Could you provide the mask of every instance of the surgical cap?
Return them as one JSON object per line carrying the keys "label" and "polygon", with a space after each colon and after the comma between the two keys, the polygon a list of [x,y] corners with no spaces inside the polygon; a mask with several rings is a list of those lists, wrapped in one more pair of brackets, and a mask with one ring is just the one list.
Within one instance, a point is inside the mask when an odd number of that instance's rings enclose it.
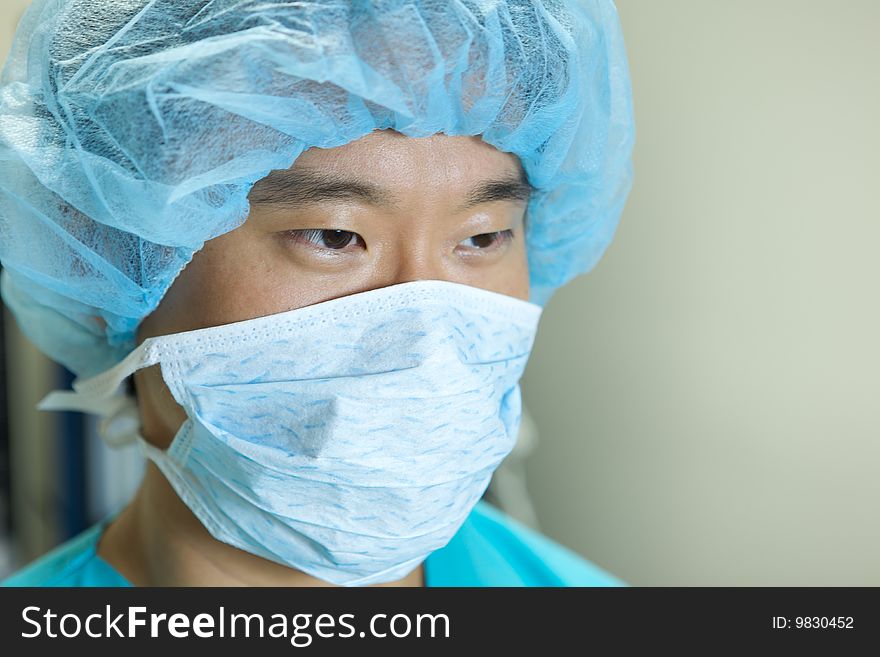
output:
{"label": "surgical cap", "polygon": [[407,136],[476,135],[499,150],[517,155],[534,190],[527,209],[526,243],[531,285],[530,300],[543,306],[557,288],[593,267],[611,241],[631,185],[634,130],[628,66],[616,9],[610,0],[304,0],[35,0],[22,18],[0,82],[0,261],[3,265],[2,296],[24,332],[42,350],[80,376],[90,376],[117,363],[136,346],[136,330],[204,242],[232,230],[247,220],[250,187],[274,169],[288,169],[305,149],[338,147],[378,129],[393,129]]}

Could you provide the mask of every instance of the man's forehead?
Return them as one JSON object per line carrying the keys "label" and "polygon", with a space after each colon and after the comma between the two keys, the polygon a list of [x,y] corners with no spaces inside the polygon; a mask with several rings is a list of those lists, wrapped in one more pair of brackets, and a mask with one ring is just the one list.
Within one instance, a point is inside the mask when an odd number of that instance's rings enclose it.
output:
{"label": "man's forehead", "polygon": [[[319,166],[329,168],[373,167],[377,176],[392,176],[401,169],[407,170],[412,167],[421,167],[439,175],[454,177],[476,176],[490,172],[512,172],[521,167],[519,158],[515,154],[500,150],[477,135],[451,135],[441,132],[426,136],[412,137],[389,128],[370,132],[358,138],[332,148],[310,147],[298,157],[295,166]],[[375,169],[376,165],[381,165],[381,169]]]}
{"label": "man's forehead", "polygon": [[[254,185],[249,195],[251,205],[266,205],[291,207],[328,202],[358,202],[393,210],[398,204],[402,185],[382,175],[382,169],[370,171],[356,166],[339,166],[338,160],[323,167],[321,161],[312,161],[304,165],[299,160],[292,168],[275,170]],[[453,185],[450,191],[461,197],[457,208],[461,211],[480,204],[497,201],[526,202],[534,190],[518,160],[516,166],[494,167],[496,171],[475,169],[465,182]],[[425,181],[411,181],[424,186]]]}

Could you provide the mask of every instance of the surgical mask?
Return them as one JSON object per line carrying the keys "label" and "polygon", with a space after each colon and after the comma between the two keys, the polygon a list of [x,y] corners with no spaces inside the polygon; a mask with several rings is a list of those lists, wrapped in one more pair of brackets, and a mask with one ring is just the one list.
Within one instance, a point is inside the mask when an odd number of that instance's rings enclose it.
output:
{"label": "surgical mask", "polygon": [[[432,552],[447,544],[486,490],[493,472],[515,445],[521,417],[520,381],[532,347],[542,307],[507,295],[448,281],[421,280],[365,291],[281,313],[224,325],[146,339],[118,365],[96,376],[73,382],[73,391],[53,391],[38,405],[43,409],[72,409],[102,414],[102,435],[111,444],[133,439],[164,474],[180,498],[217,540],[337,585],[366,585],[396,581],[411,572]],[[164,381],[188,416],[166,451],[153,446],[140,435],[136,404],[122,391],[124,380],[136,370],[159,363]]]}

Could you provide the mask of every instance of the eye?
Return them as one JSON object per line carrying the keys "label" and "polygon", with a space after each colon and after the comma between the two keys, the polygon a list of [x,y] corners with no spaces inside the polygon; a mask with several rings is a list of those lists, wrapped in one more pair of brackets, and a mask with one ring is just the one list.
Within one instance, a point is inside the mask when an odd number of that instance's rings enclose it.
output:
{"label": "eye", "polygon": [[462,243],[472,242],[472,245],[478,250],[484,251],[499,248],[508,242],[513,238],[513,229],[506,230],[481,234],[465,239]]}
{"label": "eye", "polygon": [[354,241],[364,241],[357,233],[336,229],[302,229],[286,231],[286,233],[292,241],[299,242],[305,242],[321,250],[334,251],[341,251]]}

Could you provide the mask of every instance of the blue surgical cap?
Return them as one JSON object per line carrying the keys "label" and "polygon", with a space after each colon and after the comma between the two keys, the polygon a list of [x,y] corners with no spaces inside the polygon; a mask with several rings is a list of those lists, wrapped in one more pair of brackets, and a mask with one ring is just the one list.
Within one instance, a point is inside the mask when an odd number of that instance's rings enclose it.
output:
{"label": "blue surgical cap", "polygon": [[595,265],[611,240],[631,186],[634,128],[628,66],[616,9],[611,0],[296,0],[35,0],[22,18],[0,82],[0,261],[3,265],[2,296],[24,332],[42,350],[80,376],[90,376],[117,363],[135,347],[137,325],[154,310],[177,275],[205,243],[246,221],[250,187],[274,169],[288,169],[305,149],[338,147],[379,129],[393,129],[407,136],[476,135],[499,150],[517,155],[535,192],[528,204],[526,237],[532,301],[543,306],[557,288]]}

